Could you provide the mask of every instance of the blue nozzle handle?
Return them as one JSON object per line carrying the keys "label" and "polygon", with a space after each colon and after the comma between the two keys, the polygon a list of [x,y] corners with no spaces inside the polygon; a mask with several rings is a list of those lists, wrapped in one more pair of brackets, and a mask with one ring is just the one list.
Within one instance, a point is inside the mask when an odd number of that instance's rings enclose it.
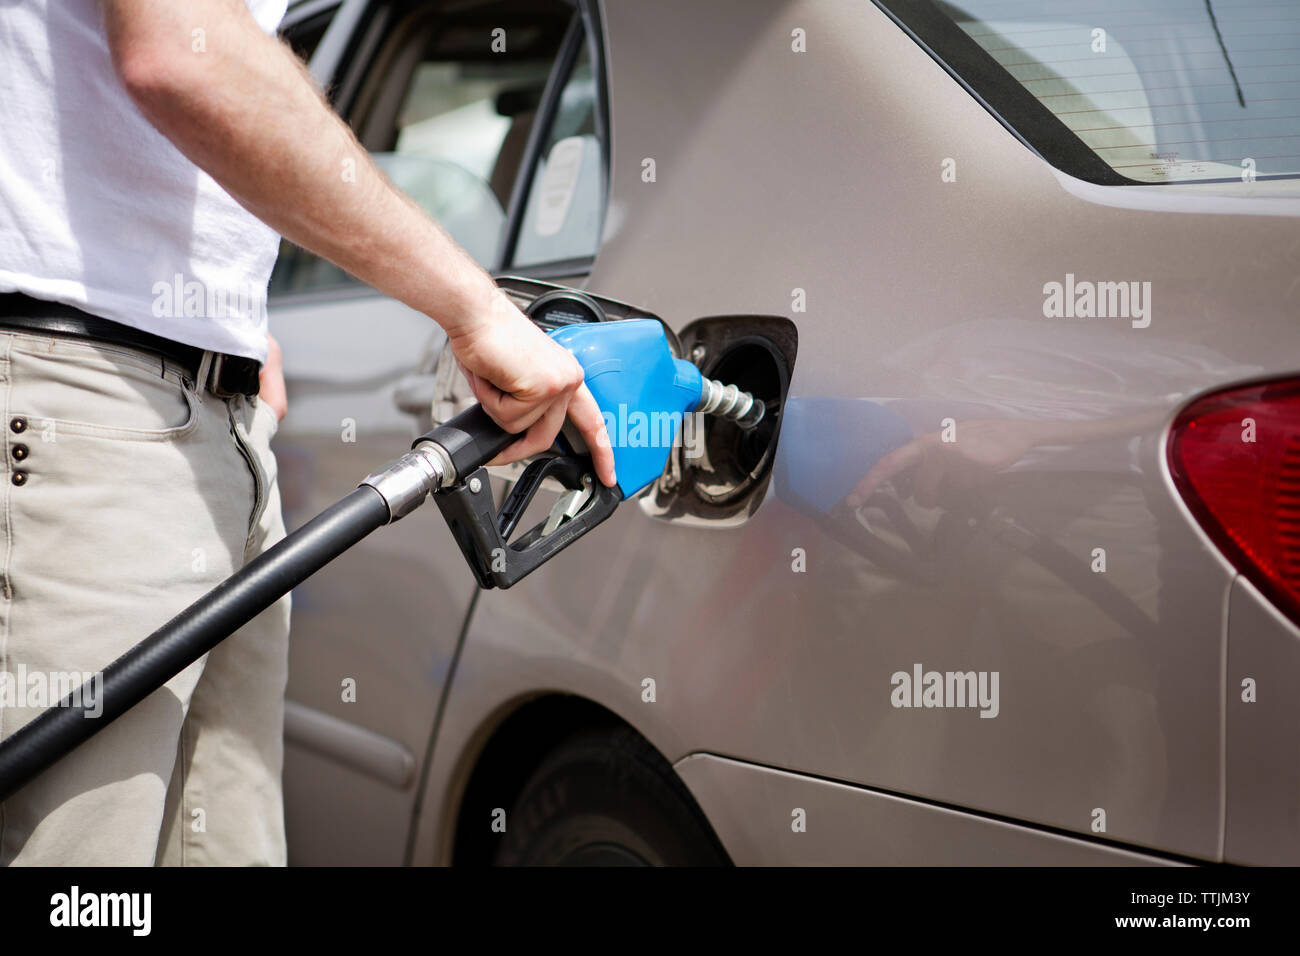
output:
{"label": "blue nozzle handle", "polygon": [[583,366],[586,384],[600,407],[613,448],[618,484],[624,498],[633,496],[658,478],[665,468],[672,446],[679,440],[684,415],[699,407],[705,381],[694,364],[674,357],[660,322],[652,319],[633,319],[562,327],[550,333],[557,342],[570,350]]}
{"label": "blue nozzle handle", "polygon": [[[764,415],[764,404],[745,391],[703,377],[696,365],[673,356],[661,323],[651,319],[632,319],[559,327],[548,334],[575,355],[584,369],[585,382],[601,410],[614,455],[619,490],[623,498],[631,497],[656,480],[665,469],[671,449],[680,439],[684,416],[694,411],[721,416],[736,422],[742,428],[753,428]],[[469,475],[501,452],[513,440],[477,405],[415,442],[431,441],[444,447],[458,476]],[[581,456],[588,451],[572,428],[565,426],[566,452]]]}

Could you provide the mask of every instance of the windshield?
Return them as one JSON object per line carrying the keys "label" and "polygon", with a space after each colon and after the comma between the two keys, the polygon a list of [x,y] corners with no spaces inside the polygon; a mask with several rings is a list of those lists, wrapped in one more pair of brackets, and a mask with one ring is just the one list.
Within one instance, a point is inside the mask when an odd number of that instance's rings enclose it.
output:
{"label": "windshield", "polygon": [[1300,4],[1291,0],[1086,0],[962,0],[958,3],[933,3],[928,0],[877,0],[1047,160],[1075,176],[1103,183],[1156,183],[1263,179],[1300,176]]}

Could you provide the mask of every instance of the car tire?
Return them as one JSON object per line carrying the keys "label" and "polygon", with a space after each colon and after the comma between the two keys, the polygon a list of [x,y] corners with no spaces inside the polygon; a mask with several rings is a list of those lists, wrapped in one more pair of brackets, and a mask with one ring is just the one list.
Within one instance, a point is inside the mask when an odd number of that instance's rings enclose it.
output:
{"label": "car tire", "polygon": [[496,866],[547,866],[726,865],[730,863],[691,796],[665,759],[635,732],[622,728],[613,731],[585,732],[573,736],[549,753],[527,781],[507,818],[507,828],[494,858]]}

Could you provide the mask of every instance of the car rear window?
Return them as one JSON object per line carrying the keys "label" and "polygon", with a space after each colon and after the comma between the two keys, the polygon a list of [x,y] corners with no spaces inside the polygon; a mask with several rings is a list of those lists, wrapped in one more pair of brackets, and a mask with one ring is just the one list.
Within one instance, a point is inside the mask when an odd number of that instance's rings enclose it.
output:
{"label": "car rear window", "polygon": [[926,0],[876,0],[892,16],[975,93],[1019,136],[1062,170],[1092,181],[1111,184],[1226,181],[1300,176],[1300,4],[1292,0],[1153,0],[1141,4],[1119,0],[963,0],[959,3],[937,3]]}

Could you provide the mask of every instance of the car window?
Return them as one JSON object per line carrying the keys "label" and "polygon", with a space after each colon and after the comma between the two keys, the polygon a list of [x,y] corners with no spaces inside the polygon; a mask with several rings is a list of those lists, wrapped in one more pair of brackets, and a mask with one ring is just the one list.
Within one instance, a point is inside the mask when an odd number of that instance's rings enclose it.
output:
{"label": "car window", "polygon": [[[543,1],[524,7],[507,1],[450,7],[460,13],[424,9],[395,22],[367,68],[346,118],[383,173],[432,215],[484,268],[495,269],[506,226],[506,212],[540,101],[574,11],[570,4]],[[348,273],[286,241],[271,280],[271,295],[335,289],[358,284]]]}
{"label": "car window", "polygon": [[597,101],[596,80],[585,42],[562,92],[551,128],[547,132],[530,184],[512,264],[516,268],[593,256],[598,248],[605,188],[605,172],[596,121]]}
{"label": "car window", "polygon": [[289,9],[280,33],[298,56],[305,61],[310,60],[338,9],[338,2],[324,3],[310,2]]}
{"label": "car window", "polygon": [[1033,3],[981,0],[931,4],[899,0],[878,0],[1045,157],[1074,175],[1105,183],[1151,183],[1241,180],[1300,176],[1300,7],[1275,0],[1215,0],[1135,4],[1124,0],[1037,0]]}

